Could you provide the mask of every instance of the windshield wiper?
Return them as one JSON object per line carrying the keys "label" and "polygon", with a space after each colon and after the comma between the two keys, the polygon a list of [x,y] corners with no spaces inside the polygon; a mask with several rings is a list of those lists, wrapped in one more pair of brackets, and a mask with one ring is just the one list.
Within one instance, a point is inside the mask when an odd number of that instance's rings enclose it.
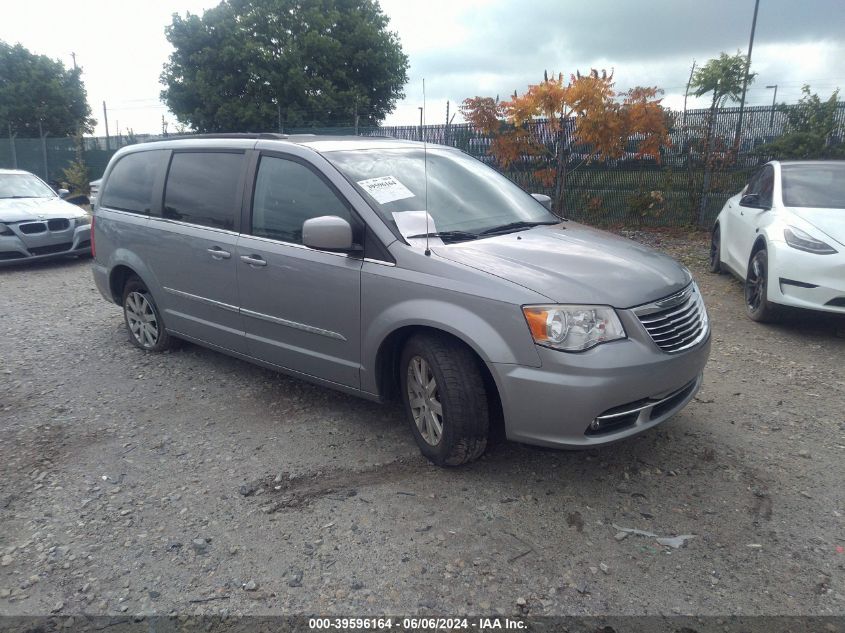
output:
{"label": "windshield wiper", "polygon": [[478,234],[482,236],[502,233],[544,225],[552,225],[559,224],[561,221],[540,221],[536,222],[518,221],[483,230]]}
{"label": "windshield wiper", "polygon": [[445,231],[425,233],[406,236],[406,239],[422,238],[429,237],[435,237],[458,240],[472,240],[476,239],[480,236],[474,233],[458,230],[448,230],[450,231]]}

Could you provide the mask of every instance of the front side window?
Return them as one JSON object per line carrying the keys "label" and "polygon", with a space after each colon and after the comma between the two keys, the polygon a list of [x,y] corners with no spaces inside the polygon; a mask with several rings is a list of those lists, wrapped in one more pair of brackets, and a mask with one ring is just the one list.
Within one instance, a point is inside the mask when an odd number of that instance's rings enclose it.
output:
{"label": "front side window", "polygon": [[761,205],[771,207],[773,202],[774,176],[774,169],[771,165],[767,165],[763,169],[759,183],[759,198]]}
{"label": "front side window", "polygon": [[241,153],[207,152],[178,152],[173,154],[165,190],[163,217],[208,227],[229,230],[234,230],[236,216],[240,209],[240,184],[245,155]]}
{"label": "front side window", "polygon": [[745,190],[744,195],[758,194],[759,196],[760,190],[760,183],[762,178],[763,170],[762,168],[753,175],[749,181]]}
{"label": "front side window", "polygon": [[100,199],[100,205],[108,208],[140,214],[149,214],[152,206],[153,190],[156,176],[165,152],[161,150],[135,152],[126,155],[117,162],[112,169],[106,182],[104,191]]}
{"label": "front side window", "polygon": [[338,216],[351,222],[349,209],[322,179],[309,168],[295,161],[275,157],[263,156],[260,162],[256,181],[252,217],[252,235],[298,244],[302,244],[302,227],[305,220],[326,215]]}
{"label": "front side window", "polygon": [[783,202],[785,206],[814,208],[845,209],[845,162],[824,163],[789,164],[781,166],[782,180],[782,190]]}
{"label": "front side window", "polygon": [[325,156],[365,195],[387,223],[395,225],[402,234],[403,215],[415,213],[424,217],[426,208],[433,223],[429,230],[445,233],[452,232],[454,239],[468,239],[513,225],[540,224],[555,224],[561,220],[508,179],[479,161],[455,150],[431,149],[426,153],[421,149],[374,149],[327,152]]}

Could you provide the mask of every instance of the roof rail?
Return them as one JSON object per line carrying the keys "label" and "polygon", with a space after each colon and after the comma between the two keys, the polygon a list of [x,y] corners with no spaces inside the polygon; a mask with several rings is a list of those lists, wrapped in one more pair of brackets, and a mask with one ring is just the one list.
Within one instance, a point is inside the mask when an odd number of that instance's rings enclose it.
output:
{"label": "roof rail", "polygon": [[187,134],[170,136],[160,140],[176,140],[199,139],[254,139],[283,140],[289,138],[288,134],[272,133],[203,133],[199,134]]}

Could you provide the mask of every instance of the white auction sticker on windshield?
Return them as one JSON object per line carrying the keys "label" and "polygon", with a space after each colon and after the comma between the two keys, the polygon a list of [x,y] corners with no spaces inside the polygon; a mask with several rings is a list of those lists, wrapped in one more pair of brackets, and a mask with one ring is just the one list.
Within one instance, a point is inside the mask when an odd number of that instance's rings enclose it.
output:
{"label": "white auction sticker on windshield", "polygon": [[413,193],[393,176],[385,176],[359,181],[357,183],[371,196],[380,204],[384,204],[398,200],[414,197]]}

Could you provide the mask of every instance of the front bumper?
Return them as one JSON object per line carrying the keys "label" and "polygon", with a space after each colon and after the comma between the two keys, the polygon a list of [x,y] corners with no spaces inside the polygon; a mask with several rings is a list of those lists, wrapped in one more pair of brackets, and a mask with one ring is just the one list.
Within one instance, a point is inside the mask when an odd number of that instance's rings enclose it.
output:
{"label": "front bumper", "polygon": [[20,233],[17,226],[13,224],[8,225],[12,231],[13,235],[0,235],[0,267],[73,255],[86,255],[91,253],[91,224],[78,224],[75,220],[70,220],[66,229],[54,231],[46,230],[37,234],[26,234]]}
{"label": "front bumper", "polygon": [[488,364],[498,388],[502,403],[507,437],[515,441],[560,448],[587,448],[618,441],[656,426],[678,412],[695,396],[702,382],[702,373],[710,353],[710,334],[694,347],[676,354],[666,353],[659,349],[628,313],[621,313],[629,339],[606,343],[581,354],[569,354],[542,347],[537,348],[543,364],[540,368],[494,363]]}
{"label": "front bumper", "polygon": [[807,309],[845,314],[845,253],[841,252],[829,255],[819,255],[796,250],[783,243],[773,243],[767,252],[769,275],[767,291],[769,301],[778,304]]}

